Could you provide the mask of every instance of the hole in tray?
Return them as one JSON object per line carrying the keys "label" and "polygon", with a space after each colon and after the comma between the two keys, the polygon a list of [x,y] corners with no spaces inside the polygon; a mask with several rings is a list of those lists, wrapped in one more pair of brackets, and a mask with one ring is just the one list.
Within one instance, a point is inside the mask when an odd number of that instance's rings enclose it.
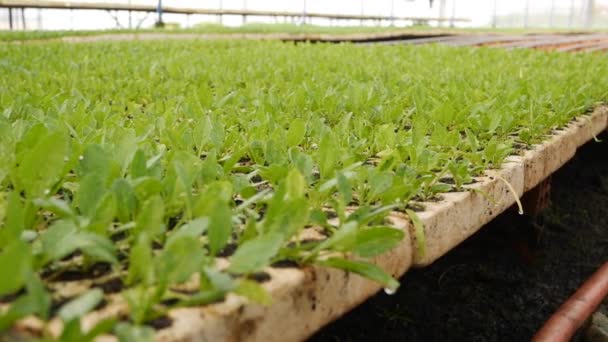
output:
{"label": "hole in tray", "polygon": [[113,278],[104,282],[94,285],[99,288],[106,294],[118,293],[119,292],[124,288],[124,284],[122,280],[119,278]]}
{"label": "hole in tray", "polygon": [[51,272],[42,274],[43,278],[47,279],[52,277],[52,281],[79,281],[85,279],[97,278],[105,275],[112,271],[112,266],[108,263],[103,262],[99,262],[92,265],[89,269],[85,270],[81,268],[76,268],[68,269],[64,270],[59,273],[55,273]]}
{"label": "hole in tray", "polygon": [[170,317],[166,316],[162,316],[154,319],[145,323],[147,325],[157,330],[161,330],[169,327],[172,325],[173,321]]}
{"label": "hole in tray", "polygon": [[299,266],[295,261],[286,259],[285,260],[281,260],[277,261],[272,264],[271,263],[271,267],[276,268],[298,268]]}
{"label": "hole in tray", "polygon": [[247,279],[255,281],[259,283],[263,283],[271,280],[273,278],[266,272],[258,272],[250,274],[247,277]]}
{"label": "hole in tray", "polygon": [[218,252],[217,256],[220,257],[227,257],[232,256],[235,252],[237,248],[237,244],[233,243],[228,243],[223,249]]}

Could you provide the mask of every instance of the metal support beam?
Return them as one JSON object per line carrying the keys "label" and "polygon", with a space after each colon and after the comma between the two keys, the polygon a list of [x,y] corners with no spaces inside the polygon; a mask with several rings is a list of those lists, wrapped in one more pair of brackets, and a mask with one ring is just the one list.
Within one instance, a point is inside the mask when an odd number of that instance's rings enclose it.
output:
{"label": "metal support beam", "polygon": [[158,0],[157,11],[157,26],[162,27],[163,25],[163,21],[162,17],[163,13],[162,0]]}
{"label": "metal support beam", "polygon": [[[68,2],[56,0],[55,1],[43,0],[32,1],[18,0],[0,0],[0,8],[35,8],[73,10],[102,10],[142,12],[153,14],[158,14],[159,21],[162,21],[162,13],[183,14],[220,15],[228,15],[252,17],[253,16],[268,16],[272,17],[277,16],[281,17],[286,16],[293,18],[300,19],[302,12],[299,10],[295,12],[240,9],[236,10],[230,9],[223,9],[193,8],[162,6],[162,0],[158,0],[158,4],[150,5],[134,4],[128,5],[127,2],[120,3],[100,2],[79,2],[75,0]],[[387,20],[392,18],[385,15],[369,15],[334,13],[322,13],[310,12],[307,7],[306,19],[317,18],[340,20],[357,20],[363,22],[381,20]],[[426,21],[450,21],[450,18],[419,18],[395,16],[393,19],[397,21],[417,20]],[[470,19],[464,18],[455,18],[454,21],[463,22],[470,22]]]}
{"label": "metal support beam", "polygon": [[304,25],[306,23],[307,13],[307,0],[303,0],[303,4],[302,17],[301,21]]}
{"label": "metal support beam", "polygon": [[122,24],[121,26],[120,21],[118,17],[118,10],[117,12],[116,10],[114,15],[111,10],[108,10],[107,12],[112,18],[115,22],[117,30],[118,29],[122,29]]}
{"label": "metal support beam", "polygon": [[[245,25],[247,21],[247,16],[244,12],[242,15],[242,24]],[[243,7],[244,11],[247,11],[247,0],[243,0]]]}
{"label": "metal support beam", "polygon": [[26,28],[27,30],[26,25],[25,8],[21,8],[21,14],[22,28],[25,32]]}
{"label": "metal support beam", "polygon": [[9,8],[8,10],[9,22],[9,26],[10,30],[13,30],[13,23],[12,8]]}
{"label": "metal support beam", "polygon": [[136,29],[140,29],[144,21],[149,17],[150,13],[151,12],[146,12],[144,17],[140,19],[136,26]]}
{"label": "metal support beam", "polygon": [[[128,12],[128,25],[129,29],[132,29],[132,12],[130,9]],[[129,0],[128,2],[129,8],[131,5],[131,0]]]}
{"label": "metal support beam", "polygon": [[223,9],[223,0],[219,0],[219,7],[220,15],[219,13],[217,20],[218,18],[218,23],[221,25],[223,25],[223,14],[221,14],[221,12]]}

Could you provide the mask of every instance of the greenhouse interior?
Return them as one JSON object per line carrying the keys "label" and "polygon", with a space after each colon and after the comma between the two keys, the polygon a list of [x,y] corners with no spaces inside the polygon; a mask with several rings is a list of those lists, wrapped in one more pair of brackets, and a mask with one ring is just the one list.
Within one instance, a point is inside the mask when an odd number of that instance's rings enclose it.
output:
{"label": "greenhouse interior", "polygon": [[264,341],[608,341],[608,0],[73,0],[0,0],[0,341]]}

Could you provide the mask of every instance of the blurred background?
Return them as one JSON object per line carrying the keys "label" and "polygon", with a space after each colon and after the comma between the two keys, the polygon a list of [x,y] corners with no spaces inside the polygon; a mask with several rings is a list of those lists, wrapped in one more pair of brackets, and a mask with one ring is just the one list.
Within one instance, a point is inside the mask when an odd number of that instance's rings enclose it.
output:
{"label": "blurred background", "polygon": [[[239,26],[244,24],[265,23],[307,24],[325,26],[431,26],[486,28],[531,28],[597,29],[608,28],[608,0],[387,0],[162,0],[161,8],[213,10],[218,13],[204,14],[179,14],[166,11],[159,16],[158,10],[160,0],[132,0],[18,1],[0,1],[0,29],[27,30],[83,30],[152,28],[160,19],[171,28],[193,28],[211,24],[221,24],[227,26]],[[46,4],[76,7],[80,4],[106,5],[107,9],[99,10],[36,8]],[[128,6],[147,6],[148,11],[127,11]],[[330,18],[335,15],[351,15],[351,18]],[[314,13],[322,16],[306,17]],[[286,17],[280,13],[292,14]]]}

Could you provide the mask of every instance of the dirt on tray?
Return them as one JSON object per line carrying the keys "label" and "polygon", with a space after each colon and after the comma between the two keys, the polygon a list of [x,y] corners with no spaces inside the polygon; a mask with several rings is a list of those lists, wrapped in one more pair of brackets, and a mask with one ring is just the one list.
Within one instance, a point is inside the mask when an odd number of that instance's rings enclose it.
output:
{"label": "dirt on tray", "polygon": [[[608,133],[600,137],[604,142],[591,142],[580,149],[575,157],[552,177],[552,206],[535,219],[527,219],[511,211],[500,216],[474,236],[427,268],[409,271],[401,280],[401,289],[391,297],[381,292],[356,309],[314,335],[309,341],[528,341],[555,310],[602,264],[608,260]],[[578,334],[574,340],[581,340]]]}

